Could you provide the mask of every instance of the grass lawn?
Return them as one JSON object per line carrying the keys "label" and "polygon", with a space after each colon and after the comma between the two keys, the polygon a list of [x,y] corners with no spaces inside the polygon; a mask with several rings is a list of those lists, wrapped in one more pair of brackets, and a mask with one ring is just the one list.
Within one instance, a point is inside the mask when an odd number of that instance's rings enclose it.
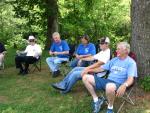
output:
{"label": "grass lawn", "polygon": [[[14,64],[15,50],[11,49],[7,51],[7,56],[5,60],[6,66],[5,70],[0,70],[0,113],[90,113],[92,112],[91,107],[91,96],[88,94],[81,81],[77,84],[75,86],[71,92],[65,95],[60,94],[59,92],[50,87],[50,83],[56,82],[62,79],[63,77],[64,76],[60,76],[56,78],[52,78],[45,62],[45,59],[48,55],[45,51],[42,58],[42,71],[40,72],[37,71],[33,73],[28,74],[27,76],[23,76],[17,75],[18,71],[17,69],[16,71]],[[122,110],[121,113],[150,113],[150,93],[145,93],[142,89],[138,88],[137,93],[136,105],[134,106],[128,105],[130,104],[125,104],[125,106]],[[115,104],[115,110],[117,109],[119,105],[121,100],[117,99],[117,100]],[[105,113],[106,111],[106,105],[105,105],[100,113]]]}

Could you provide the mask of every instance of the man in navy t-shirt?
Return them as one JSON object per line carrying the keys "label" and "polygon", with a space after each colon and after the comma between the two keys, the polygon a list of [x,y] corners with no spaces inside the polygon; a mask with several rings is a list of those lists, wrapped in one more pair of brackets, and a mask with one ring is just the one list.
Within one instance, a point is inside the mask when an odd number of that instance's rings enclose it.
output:
{"label": "man in navy t-shirt", "polygon": [[[49,53],[51,56],[52,57],[48,57],[46,60],[47,63],[49,67],[53,74],[53,77],[57,77],[55,76],[59,75],[60,71],[59,70],[59,64],[61,64],[61,62],[66,61],[70,60],[69,59],[69,50],[70,50],[68,45],[66,41],[65,40],[61,40],[60,35],[58,32],[54,32],[52,36],[54,41],[51,46],[49,52]],[[55,56],[52,56],[53,55]]]}

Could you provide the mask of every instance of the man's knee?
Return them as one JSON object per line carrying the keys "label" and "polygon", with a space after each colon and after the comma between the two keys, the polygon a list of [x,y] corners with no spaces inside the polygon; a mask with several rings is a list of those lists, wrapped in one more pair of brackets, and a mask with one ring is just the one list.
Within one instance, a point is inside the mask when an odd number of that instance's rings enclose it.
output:
{"label": "man's knee", "polygon": [[60,64],[61,62],[61,60],[59,59],[55,59],[54,62],[54,64]]}
{"label": "man's knee", "polygon": [[82,78],[83,83],[84,82],[87,81],[87,76],[85,74]]}
{"label": "man's knee", "polygon": [[82,81],[85,82],[93,83],[94,81],[94,77],[91,75],[87,74],[82,77]]}
{"label": "man's knee", "polygon": [[78,70],[78,67],[74,67],[72,70],[73,73],[75,71]]}
{"label": "man's knee", "polygon": [[46,57],[46,62],[49,62],[50,61],[50,57],[48,57],[47,59]]}
{"label": "man's knee", "polygon": [[116,90],[116,85],[113,83],[110,83],[106,84],[106,92],[109,93],[114,93]]}

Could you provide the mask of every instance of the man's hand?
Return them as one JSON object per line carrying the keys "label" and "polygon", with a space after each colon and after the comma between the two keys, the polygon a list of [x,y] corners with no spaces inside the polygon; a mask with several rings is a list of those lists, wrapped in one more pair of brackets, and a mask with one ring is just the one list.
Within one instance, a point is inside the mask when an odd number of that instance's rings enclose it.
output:
{"label": "man's hand", "polygon": [[81,55],[76,55],[77,60],[78,59],[81,59],[82,58]]}
{"label": "man's hand", "polygon": [[56,52],[54,52],[50,51],[49,54],[52,55],[58,55],[60,53],[55,51]]}
{"label": "man's hand", "polygon": [[81,66],[82,61],[81,58],[78,62],[77,66]]}
{"label": "man's hand", "polygon": [[119,97],[123,96],[123,95],[125,92],[127,87],[123,84],[118,88],[118,89],[116,93],[116,96]]}
{"label": "man's hand", "polygon": [[58,52],[53,52],[54,55],[58,55],[60,53]]}
{"label": "man's hand", "polygon": [[50,55],[54,55],[54,52],[50,51],[49,53]]}
{"label": "man's hand", "polygon": [[89,68],[85,68],[82,72],[81,74],[82,78],[86,73],[87,75],[90,70]]}

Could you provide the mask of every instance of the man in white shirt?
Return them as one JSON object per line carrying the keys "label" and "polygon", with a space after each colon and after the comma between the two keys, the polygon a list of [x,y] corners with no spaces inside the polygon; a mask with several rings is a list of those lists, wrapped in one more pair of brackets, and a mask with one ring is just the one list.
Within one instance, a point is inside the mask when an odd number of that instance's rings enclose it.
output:
{"label": "man in white shirt", "polygon": [[[25,75],[28,74],[28,70],[29,64],[32,64],[38,60],[42,52],[40,45],[36,44],[36,40],[34,36],[29,36],[28,41],[29,41],[29,45],[26,47],[25,51],[21,52],[22,53],[27,54],[25,55],[17,55],[15,58],[16,69],[17,68],[19,68],[20,69],[19,74]],[[25,63],[25,68],[23,68],[22,63]]]}
{"label": "man in white shirt", "polygon": [[[87,67],[77,67],[73,68],[61,82],[52,84],[52,87],[56,89],[61,90],[63,94],[68,93],[71,89],[73,86],[77,81],[82,79],[81,74],[82,73],[94,68],[99,67],[99,66],[104,64],[110,60],[110,55],[111,57],[110,52],[109,45],[110,41],[108,37],[105,37],[101,39],[100,43],[100,47],[101,51],[97,54],[93,56],[91,56],[84,58],[83,58],[79,60],[89,61],[98,60],[98,62],[94,63],[94,64]],[[106,73],[101,74],[97,75],[97,76],[101,76],[100,77],[104,75]]]}

